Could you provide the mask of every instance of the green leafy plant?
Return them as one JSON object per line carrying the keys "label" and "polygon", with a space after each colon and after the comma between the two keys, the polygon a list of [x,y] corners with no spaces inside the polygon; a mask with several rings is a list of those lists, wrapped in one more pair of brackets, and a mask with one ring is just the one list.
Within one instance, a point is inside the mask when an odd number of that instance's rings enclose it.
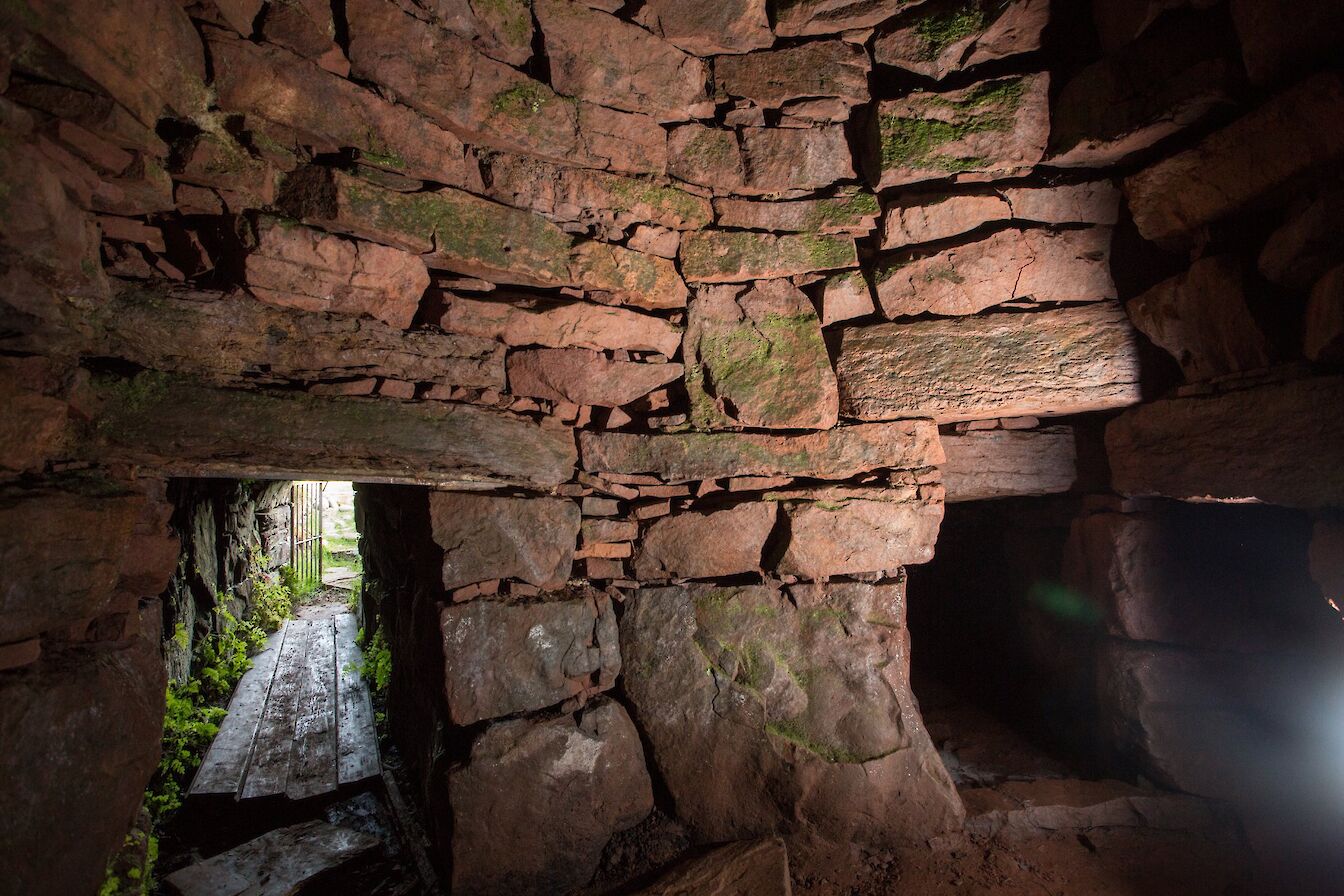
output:
{"label": "green leafy plant", "polygon": [[362,677],[368,682],[376,696],[385,693],[390,680],[392,665],[392,656],[384,634],[384,629],[381,625],[374,633],[371,639],[366,639],[364,628],[360,630],[358,639],[364,654],[359,670]]}

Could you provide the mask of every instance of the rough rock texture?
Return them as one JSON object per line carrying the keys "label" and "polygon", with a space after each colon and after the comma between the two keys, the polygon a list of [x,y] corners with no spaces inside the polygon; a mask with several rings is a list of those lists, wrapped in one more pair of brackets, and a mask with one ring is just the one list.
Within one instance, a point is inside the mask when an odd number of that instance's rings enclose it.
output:
{"label": "rough rock texture", "polygon": [[831,275],[822,283],[818,302],[823,328],[838,322],[870,316],[876,312],[872,288],[866,275],[861,270]]}
{"label": "rough rock texture", "polygon": [[138,634],[129,642],[83,651],[45,650],[40,661],[23,669],[6,672],[0,680],[0,745],[7,762],[24,773],[0,775],[0,794],[8,806],[44,806],[41,816],[13,811],[0,820],[0,843],[5,844],[7,886],[14,892],[55,896],[97,892],[105,877],[108,862],[121,845],[141,805],[145,789],[159,758],[166,678],[160,652],[161,610],[155,601],[138,612]]}
{"label": "rough rock texture", "polygon": [[1304,346],[1306,357],[1325,363],[1338,363],[1344,360],[1344,264],[1326,273],[1312,289],[1306,309]]}
{"label": "rough rock texture", "polygon": [[909,564],[924,563],[931,559],[943,513],[943,491],[939,485],[915,485],[908,476],[885,488],[836,486],[769,493],[768,498],[782,503],[789,525],[788,542],[778,567],[781,572],[808,580],[825,580],[831,577],[895,570]]}
{"label": "rough rock texture", "polygon": [[1293,215],[1269,237],[1258,259],[1259,270],[1268,280],[1297,289],[1306,289],[1335,265],[1344,260],[1344,239],[1339,232],[1338,223],[1344,215],[1344,189],[1337,186],[1324,191],[1297,214]]}
{"label": "rough rock texture", "polygon": [[918,5],[921,0],[814,0],[798,0],[798,2],[778,3],[773,4],[775,32],[779,37],[793,37],[807,35],[833,34],[851,30],[868,28],[893,17],[903,10]]}
{"label": "rough rock texture", "polygon": [[1074,308],[1028,314],[999,314],[982,317],[841,329],[836,369],[843,414],[868,421],[927,415],[941,422],[1021,415],[1050,416],[1128,406],[1139,401],[1139,365],[1135,335],[1121,309],[1108,302]]}
{"label": "rough rock texture", "polygon": [[1268,366],[1269,358],[1264,337],[1247,306],[1248,280],[1236,257],[1215,256],[1199,259],[1185,274],[1166,280],[1129,302],[1126,307],[1134,326],[1172,355],[1180,364],[1187,380],[1197,381]]}
{"label": "rough rock texture", "polygon": [[934,425],[929,421],[907,420],[888,423],[863,424],[803,435],[770,435],[751,433],[692,433],[647,435],[631,433],[580,433],[583,469],[615,473],[654,473],[667,482],[681,482],[732,476],[807,476],[825,479],[844,479],[879,468],[912,469],[940,465],[944,459]]}
{"label": "rough rock texture", "polygon": [[747,99],[763,108],[778,109],[790,101],[805,98],[836,98],[844,110],[868,100],[869,57],[863,48],[840,40],[809,42],[798,46],[722,58],[715,62],[714,83],[720,93]]}
{"label": "rough rock texture", "polygon": [[500,341],[511,346],[542,345],[552,347],[571,346],[596,350],[632,349],[657,352],[669,357],[676,353],[683,339],[680,329],[663,319],[624,309],[580,302],[560,303],[540,301],[506,302],[486,301],[454,296],[440,323],[449,331]]}
{"label": "rough rock texture", "polygon": [[1049,129],[1047,106],[1048,76],[1039,74],[985,81],[964,89],[942,93],[917,91],[899,100],[879,102],[877,115],[880,150],[880,188],[957,175],[964,180],[987,180],[1024,174],[1043,158]]}
{"label": "rough rock texture", "polygon": [[133,379],[99,387],[93,436],[79,451],[101,460],[145,464],[168,475],[273,476],[429,481],[441,483],[472,482],[553,485],[569,478],[577,456],[570,430],[538,425],[520,417],[469,405],[421,404],[255,392],[214,388],[182,378],[143,374]]}
{"label": "rough rock texture", "polygon": [[890,65],[938,79],[969,67],[1034,51],[1041,47],[1041,35],[1049,19],[1049,3],[1045,0],[1018,0],[1005,4],[972,0],[965,3],[929,6],[899,20],[895,28],[879,37],[874,46],[874,58],[879,65]]}
{"label": "rough rock texture", "polygon": [[643,7],[644,25],[667,41],[689,53],[701,56],[741,53],[770,46],[774,39],[767,14],[767,0],[747,0],[726,4],[716,0],[649,0]]}
{"label": "rough rock texture", "polygon": [[1052,121],[1049,164],[1068,167],[1094,167],[1117,163],[1200,121],[1216,110],[1232,103],[1243,80],[1237,65],[1223,56],[1217,28],[1175,22],[1169,26],[1159,24],[1135,43],[1079,72],[1061,89]]}
{"label": "rough rock texture", "polygon": [[364,243],[355,243],[303,227],[285,227],[273,223],[262,228],[257,250],[247,257],[246,270],[249,288],[263,302],[306,310],[370,315],[401,329],[410,328],[421,298],[430,281],[425,265],[418,257],[394,248]]}
{"label": "rough rock texture", "polygon": [[547,721],[523,719],[493,724],[474,742],[468,762],[449,771],[449,797],[454,815],[462,819],[490,819],[490,824],[458,825],[453,841],[452,889],[454,893],[498,896],[539,896],[570,891],[586,882],[597,868],[603,847],[614,833],[637,824],[653,807],[652,791],[637,730],[619,704],[603,701],[575,716],[567,715]]}
{"label": "rough rock texture", "polygon": [[917,839],[960,823],[961,804],[922,726],[909,691],[903,585],[844,584],[793,587],[790,601],[775,586],[715,587],[710,585],[640,590],[629,601],[620,624],[626,688],[653,752],[651,757],[685,821],[699,840],[711,842],[793,830],[815,830],[836,840],[879,845]]}
{"label": "rough rock texture", "polygon": [[887,317],[911,316],[927,312],[940,315],[969,315],[1011,301],[1029,300],[1040,303],[1108,300],[1117,297],[1109,265],[1111,234],[1109,228],[1091,228],[1083,230],[1004,230],[979,241],[944,250],[938,254],[893,262],[878,270],[875,276],[878,302]]}
{"label": "rough rock texture", "polygon": [[912,197],[886,209],[882,243],[883,249],[894,249],[941,240],[970,232],[987,224],[1014,221],[1054,224],[1079,223],[1113,225],[1118,221],[1119,192],[1110,182],[1096,181],[1079,184],[1039,188],[1008,187],[985,193],[946,196],[942,195]]}
{"label": "rough rock texture", "polygon": [[839,235],[801,234],[772,235],[748,231],[703,231],[689,234],[683,239],[681,253],[682,268],[688,282],[733,283],[751,280],[787,277],[819,271],[856,267],[858,263],[853,238]]}
{"label": "rough rock texture", "polygon": [[717,199],[714,203],[719,225],[726,228],[799,232],[866,234],[872,230],[880,210],[876,197],[871,193],[846,189],[829,198],[788,201],[751,201],[729,198]]}
{"label": "rough rock texture", "polygon": [[533,0],[533,8],[546,41],[552,83],[557,92],[621,110],[645,113],[662,122],[682,121],[699,116],[712,109],[705,88],[707,73],[704,63],[640,28],[608,14],[565,0]]}
{"label": "rough rock texture", "polygon": [[621,668],[615,615],[608,596],[595,594],[574,599],[515,605],[479,599],[441,609],[440,620],[444,649],[446,695],[450,718],[459,725],[545,708],[568,701],[581,702],[612,687]]}
{"label": "rough rock texture", "polygon": [[770,279],[744,290],[730,285],[700,289],[690,307],[683,355],[689,368],[687,379],[693,422],[703,429],[737,425],[770,429],[828,429],[837,423],[838,399],[835,380],[816,312],[806,295],[786,281]]}
{"label": "rough rock texture", "polygon": [[74,478],[54,487],[35,488],[5,487],[0,493],[0,528],[9,533],[24,532],[24,538],[0,538],[0,563],[6,571],[0,591],[0,643],[20,641],[75,620],[89,619],[108,611],[119,577],[121,564],[143,503],[142,497],[95,478]]}
{"label": "rough rock texture", "polygon": [[498,344],[482,338],[424,330],[405,332],[381,321],[271,307],[239,293],[225,294],[176,288],[161,291],[121,284],[110,300],[94,303],[71,301],[72,324],[82,333],[81,349],[98,356],[119,358],[148,368],[175,370],[223,384],[289,383],[380,376],[406,382],[501,388],[504,383],[504,355]]}
{"label": "rough rock texture", "polygon": [[556,589],[564,585],[570,574],[580,522],[579,507],[571,500],[560,498],[549,499],[538,497],[514,498],[472,493],[435,491],[430,496],[430,511],[434,541],[444,550],[443,585],[449,589],[488,580],[516,577],[543,589]]}
{"label": "rough rock texture", "polygon": [[684,368],[679,364],[656,364],[609,360],[599,353],[584,349],[530,349],[513,352],[508,359],[507,366],[509,389],[514,394],[584,405],[614,407],[627,404],[682,376]]}
{"label": "rough rock texture", "polygon": [[745,127],[739,132],[689,123],[674,129],[667,135],[668,172],[678,179],[710,188],[716,193],[764,196],[784,193],[795,196],[823,188],[854,176],[851,154],[842,125],[828,125],[806,128]]}
{"label": "rough rock texture", "polygon": [[686,861],[651,885],[638,891],[634,896],[678,896],[694,893],[736,894],[756,896],[788,896],[792,893],[787,849],[781,839],[773,838],[731,844],[717,848],[702,856]]}
{"label": "rough rock texture", "polygon": [[1276,96],[1231,125],[1206,137],[1199,144],[1125,179],[1125,190],[1137,228],[1145,238],[1162,244],[1187,245],[1206,226],[1310,174],[1318,166],[1328,165],[1344,154],[1344,82],[1337,73],[1327,72],[1313,76]]}
{"label": "rough rock texture", "polygon": [[[1344,504],[1344,416],[1320,413],[1320,409],[1339,407],[1344,400],[1344,377],[1317,377],[1257,386],[1209,396],[1166,399],[1132,409],[1107,425],[1106,445],[1114,487],[1125,495],[1158,495],[1181,499],[1254,500],[1294,507],[1317,508]],[[1259,446],[1255,454],[1246,452],[1245,445]]]}
{"label": "rough rock texture", "polygon": [[762,551],[776,521],[776,509],[773,504],[757,502],[708,513],[690,513],[671,516],[654,522],[647,530],[634,561],[635,574],[642,580],[654,581],[681,578],[710,578],[760,571],[762,564]]}
{"label": "rough rock texture", "polygon": [[947,502],[974,501],[1006,497],[1044,495],[1071,491],[1077,478],[1075,433],[1073,427],[1046,427],[1024,431],[1006,430],[969,431],[961,434],[942,436],[941,441],[947,459],[942,473]]}

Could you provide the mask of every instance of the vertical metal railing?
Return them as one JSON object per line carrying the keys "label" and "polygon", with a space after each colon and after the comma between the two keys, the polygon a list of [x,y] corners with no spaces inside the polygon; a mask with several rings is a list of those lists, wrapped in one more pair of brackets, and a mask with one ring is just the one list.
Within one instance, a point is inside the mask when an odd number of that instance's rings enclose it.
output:
{"label": "vertical metal railing", "polygon": [[290,510],[291,566],[298,581],[306,586],[315,588],[321,585],[323,573],[323,496],[325,482],[298,482],[291,485]]}

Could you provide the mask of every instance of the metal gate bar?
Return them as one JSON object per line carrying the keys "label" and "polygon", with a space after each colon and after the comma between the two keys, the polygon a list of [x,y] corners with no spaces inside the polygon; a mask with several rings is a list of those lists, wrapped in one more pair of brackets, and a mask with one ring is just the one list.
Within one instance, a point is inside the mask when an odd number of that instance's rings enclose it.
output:
{"label": "metal gate bar", "polygon": [[321,585],[323,572],[323,497],[325,482],[298,482],[291,485],[290,506],[291,566],[298,581],[303,585],[317,587]]}

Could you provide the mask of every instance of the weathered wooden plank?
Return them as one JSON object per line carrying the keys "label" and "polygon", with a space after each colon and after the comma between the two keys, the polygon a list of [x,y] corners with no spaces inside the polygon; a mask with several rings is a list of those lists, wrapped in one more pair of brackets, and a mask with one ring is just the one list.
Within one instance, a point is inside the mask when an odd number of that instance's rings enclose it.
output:
{"label": "weathered wooden plank", "polygon": [[301,799],[334,790],[337,786],[337,682],[334,626],[330,618],[310,622],[311,640],[301,676],[301,687],[294,714],[293,737],[288,776],[284,791],[290,799]]}
{"label": "weathered wooden plank", "polygon": [[165,880],[173,891],[184,896],[289,896],[302,890],[304,885],[319,876],[379,847],[381,841],[371,835],[317,821],[306,823],[272,831],[252,841],[171,874]]}
{"label": "weathered wooden plank", "polygon": [[342,785],[378,775],[380,771],[379,755],[372,704],[368,689],[360,674],[363,656],[356,641],[357,625],[354,615],[346,613],[335,618],[338,707],[337,729],[338,783]]}
{"label": "weathered wooden plank", "polygon": [[270,636],[265,648],[253,657],[253,666],[241,679],[229,704],[228,712],[197,773],[189,790],[189,794],[204,794],[239,793],[276,670],[287,630],[287,625]]}
{"label": "weathered wooden plank", "polygon": [[311,622],[302,620],[292,620],[286,623],[286,633],[277,668],[241,791],[242,799],[284,793],[288,778],[294,731],[293,721],[303,680],[304,665],[314,634]]}

